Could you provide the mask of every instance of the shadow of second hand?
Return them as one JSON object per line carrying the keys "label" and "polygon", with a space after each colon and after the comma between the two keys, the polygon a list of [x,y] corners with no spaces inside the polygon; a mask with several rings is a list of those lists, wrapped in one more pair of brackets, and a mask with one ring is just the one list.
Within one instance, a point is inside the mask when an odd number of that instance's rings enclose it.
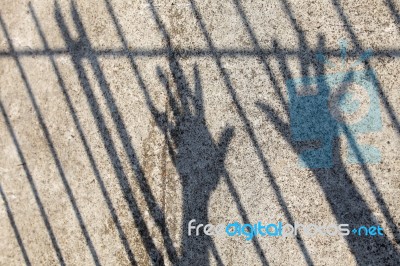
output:
{"label": "shadow of second hand", "polygon": [[[363,225],[373,224],[372,216],[372,211],[368,206],[361,194],[354,185],[341,159],[336,158],[336,162],[333,168],[329,169],[311,169],[326,196],[337,221],[341,224],[348,224],[355,227]],[[367,265],[372,262],[384,259],[388,264],[384,265],[399,265],[400,261],[400,254],[386,236],[378,237],[374,238],[370,237],[358,237],[353,235],[349,235],[345,237],[351,251],[360,265]],[[275,128],[297,154],[301,153],[300,148],[291,141],[289,125],[280,119],[275,110],[268,105],[263,103],[256,103],[259,107],[267,116],[268,120],[272,122]],[[338,146],[333,149],[338,150]]]}
{"label": "shadow of second hand", "polygon": [[[315,129],[325,138],[333,143],[332,148],[333,153],[327,156],[333,161],[333,165],[325,169],[315,167],[315,161],[321,158],[308,156],[302,157],[305,166],[311,170],[319,183],[331,207],[337,221],[342,224],[348,224],[355,227],[363,225],[367,225],[374,224],[373,213],[361,194],[351,179],[339,154],[336,153],[340,150],[338,141],[334,141],[334,138],[339,135],[339,129],[337,124],[331,121],[324,124],[311,125],[319,128]],[[389,265],[398,265],[400,262],[400,256],[398,251],[386,236],[374,238],[368,237],[358,237],[354,235],[348,235],[345,238],[351,251],[359,264],[366,265],[372,262],[383,261]],[[291,140],[291,131],[290,127],[293,117],[289,117],[289,123],[284,122],[276,111],[271,107],[268,104],[257,102],[257,106],[266,114],[268,119],[297,155],[302,154],[302,148]],[[326,79],[324,66],[316,63],[314,65],[318,79],[318,90],[325,100],[330,90],[330,86]],[[288,67],[285,56],[278,56],[281,71],[285,79],[291,79],[292,75]],[[315,104],[326,103],[316,101],[311,106],[309,98],[307,108],[315,108],[315,110],[308,110],[308,113],[320,113],[321,106]],[[344,75],[342,84],[346,84],[345,80],[353,80],[355,72],[351,71]],[[325,52],[325,39],[320,35],[318,51]],[[294,109],[291,113],[299,115],[296,111],[301,109]],[[347,136],[351,141],[352,137],[347,130]],[[338,123],[343,126],[346,134],[346,125]],[[305,108],[305,106],[297,106],[300,108]],[[319,130],[325,130],[323,133]],[[288,106],[284,107],[289,110]]]}

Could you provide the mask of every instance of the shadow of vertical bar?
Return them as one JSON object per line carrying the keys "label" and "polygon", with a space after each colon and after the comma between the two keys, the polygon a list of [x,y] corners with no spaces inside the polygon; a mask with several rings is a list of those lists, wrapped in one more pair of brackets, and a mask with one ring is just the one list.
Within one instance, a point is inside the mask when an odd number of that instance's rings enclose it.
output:
{"label": "shadow of vertical bar", "polygon": [[[169,62],[170,70],[173,76],[173,79],[178,89],[178,93],[183,105],[187,105],[187,101],[186,97],[188,85],[184,75],[183,70],[179,62],[179,57],[174,50],[172,46],[171,38],[154,5],[153,1],[148,0],[149,6],[151,10],[153,17],[162,36],[166,44],[167,49],[167,53],[166,55]],[[250,224],[248,216],[240,200],[239,194],[237,193],[236,189],[231,180],[227,170],[223,166],[220,174],[224,177],[229,189],[230,194],[232,195],[238,209],[239,213],[246,224]],[[264,265],[268,265],[268,262],[262,249],[257,239],[253,237],[252,242],[257,254]],[[150,109],[154,115],[155,108],[150,103],[149,99],[149,95],[145,87],[141,85],[141,88],[145,95],[148,104]],[[214,241],[210,240],[212,246]],[[184,206],[189,203],[184,202]],[[216,257],[217,261],[221,259]],[[199,160],[203,160],[200,157]]]}
{"label": "shadow of vertical bar", "polygon": [[392,1],[394,0],[384,0],[385,4],[388,8],[391,13],[395,23],[399,31],[400,31],[400,14],[395,4],[396,3]]}
{"label": "shadow of vertical bar", "polygon": [[[114,207],[101,175],[90,148],[87,140],[84,134],[82,127],[67,90],[65,84],[55,60],[54,55],[49,53],[49,58],[57,78],[60,89],[62,92],[79,135],[90,163],[96,179],[99,185],[105,201],[109,210],[115,226],[118,232],[118,234],[127,254],[129,260],[132,265],[136,265],[137,264],[127,238],[122,228],[121,223],[117,215]],[[50,51],[49,46],[37,17],[34,9],[31,3],[29,3],[29,7],[37,30],[46,51]]]}
{"label": "shadow of vertical bar", "polygon": [[[87,230],[81,214],[77,205],[76,200],[74,196],[71,188],[66,177],[62,166],[52,140],[49,132],[47,126],[44,121],[43,116],[38,105],[32,89],[24,70],[20,61],[18,57],[14,55],[14,60],[17,66],[29,97],[32,104],[34,108],[35,112],[37,118],[46,140],[54,161],[56,167],[58,171],[72,207],[84,237],[87,245],[90,251],[93,260],[96,265],[100,265],[97,253],[90,238],[89,234]],[[10,50],[13,54],[15,50],[9,35],[5,23],[0,15],[0,22],[2,29],[7,41]]]}
{"label": "shadow of vertical bar", "polygon": [[[341,159],[339,153],[340,147],[337,142],[333,148],[335,152],[335,163],[332,169],[320,169],[310,168],[323,191],[336,219],[339,224],[348,224],[354,228],[361,225],[368,225],[372,223],[373,212],[364,199],[358,189],[354,184]],[[378,238],[364,237],[358,238],[352,234],[345,236],[348,246],[359,265],[367,265],[378,260],[387,265],[398,265],[399,261],[399,253],[387,237],[383,236]],[[275,110],[268,105],[263,103],[257,102],[257,106],[266,113],[268,120],[273,124],[275,128],[286,141],[296,154],[300,154],[302,150],[301,145],[298,145],[291,140],[290,124],[283,121]],[[286,56],[281,54],[278,58],[280,68],[285,79],[289,79],[292,77],[286,61]],[[322,77],[325,73],[325,69],[323,65],[314,64],[316,75]],[[321,35],[317,49],[322,52],[325,47],[325,39]],[[310,167],[313,162],[309,158],[305,163]],[[276,43],[278,52],[280,49]],[[337,128],[331,129],[337,132]],[[376,250],[371,251],[372,247]],[[284,108],[288,109],[289,105]]]}
{"label": "shadow of vertical bar", "polygon": [[63,266],[65,265],[64,259],[59,246],[55,235],[53,231],[46,212],[43,205],[38,192],[36,186],[29,169],[26,162],[25,157],[21,149],[15,133],[9,120],[7,114],[1,101],[0,102],[0,109],[3,116],[9,133],[12,139],[25,173],[37,205],[45,226],[53,247],[59,262]]}
{"label": "shadow of vertical bar", "polygon": [[[134,73],[140,88],[144,94],[146,99],[147,105],[154,116],[155,111],[156,113],[154,106],[152,106],[148,92],[142,76],[136,63],[134,57],[131,53],[127,53],[130,61],[131,67]],[[177,255],[175,250],[167,228],[165,222],[163,222],[164,218],[162,218],[157,224],[160,228],[162,232],[169,258],[173,262],[178,260]],[[105,0],[106,5],[108,12],[112,19],[116,30],[125,51],[129,51],[128,45],[118,19],[115,14],[113,8],[108,0]],[[218,265],[223,265],[222,261],[214,244],[215,243],[210,242],[210,248],[212,252],[216,259]],[[184,251],[182,252],[185,253],[185,247],[182,247]],[[182,260],[183,258],[179,259]],[[182,255],[185,256],[185,254]]]}
{"label": "shadow of vertical bar", "polygon": [[[31,265],[31,263],[28,256],[24,245],[18,229],[14,219],[13,214],[9,205],[8,201],[4,192],[0,183],[0,194],[5,205],[6,210],[9,221],[12,228],[20,249],[21,251],[26,265]],[[1,102],[0,105],[1,107]]]}
{"label": "shadow of vertical bar", "polygon": [[[131,163],[135,163],[132,167],[139,181],[140,188],[144,191],[144,195],[147,200],[151,193],[149,186],[147,184],[133,149],[127,142],[129,139],[125,126],[109,89],[103,73],[92,49],[88,38],[83,27],[79,14],[73,2],[71,2],[71,11],[73,19],[79,35],[79,40],[75,41],[71,38],[70,34],[63,17],[60,7],[56,1],[55,6],[55,17],[69,51],[75,70],[82,85],[86,98],[95,121],[102,138],[103,144],[111,161],[119,182],[120,188],[127,203],[146,250],[153,262],[157,264],[164,264],[164,259],[162,254],[156,247],[141,213],[139,206],[134,196],[126,174],[123,169],[121,160],[118,154],[104,119],[104,115],[100,111],[99,105],[95,97],[86,72],[82,65],[82,60],[87,57],[93,69],[96,79],[99,84],[104,96],[113,119],[113,123],[115,123],[121,138],[124,147]],[[149,208],[151,212],[158,211],[159,207],[155,206],[156,202],[152,195],[152,201],[146,203],[151,204]]]}
{"label": "shadow of vertical bar", "polygon": [[[383,198],[381,193],[375,183],[373,177],[368,168],[364,163],[362,169],[366,180],[370,187],[371,192],[372,192],[379,207],[384,216],[387,223],[394,236],[397,243],[400,244],[400,231],[395,222],[392,216],[386,203]],[[363,51],[362,46],[354,31],[352,26],[349,21],[345,13],[343,8],[338,0],[331,0],[331,1],[343,23],[347,31],[350,35],[354,45],[359,51]],[[382,86],[378,78],[376,80],[377,84],[377,88],[380,95],[380,98],[398,134],[400,134],[400,125],[393,108],[382,88]],[[352,148],[359,160],[364,161],[356,145],[354,145],[354,138],[348,130],[345,134]],[[370,63],[367,58],[366,63],[366,68],[368,71],[373,69]],[[393,5],[392,13],[396,11]]]}
{"label": "shadow of vertical bar", "polygon": [[[264,66],[264,70],[268,75],[272,84],[275,93],[277,94],[280,101],[285,107],[287,104],[284,99],[282,92],[278,85],[278,83],[266,59],[266,57],[263,53],[261,47],[254,31],[247,16],[240,0],[233,0],[233,1],[238,13],[241,18],[244,25],[253,44],[255,51],[257,51],[260,59]],[[304,56],[301,56],[302,50],[304,54],[308,49],[304,49],[308,46],[306,45],[304,33],[296,24],[294,27],[298,33],[300,41],[299,58],[304,58]],[[301,235],[299,235],[296,239],[300,248],[301,249],[308,264],[311,265],[313,264],[309,254],[306,247],[303,242]],[[307,68],[304,63],[301,64],[302,68],[302,73],[306,76]],[[288,114],[288,110],[285,108],[286,114]],[[289,220],[292,220],[291,216]]]}
{"label": "shadow of vertical bar", "polygon": [[[236,91],[233,86],[228,73],[223,66],[220,55],[215,51],[217,51],[207,30],[205,24],[194,0],[189,0],[191,4],[192,10],[198,22],[200,28],[219,69],[222,77],[238,113],[243,123],[251,141],[255,149],[255,151],[264,169],[264,173],[267,177],[274,191],[274,192],[287,220],[292,224],[294,220],[287,206],[285,199],[284,199],[280,188],[276,181],[274,176],[262,151],[254,131],[251,125],[250,121],[246,115],[244,110],[239,101]],[[313,265],[312,260],[301,238],[296,238],[298,244],[303,254],[304,259],[308,265]]]}
{"label": "shadow of vertical bar", "polygon": [[[348,32],[355,47],[359,52],[363,51],[363,48],[353,29],[352,25],[350,24],[348,19],[339,1],[337,0],[331,0],[332,4],[335,8],[340,18],[343,22],[345,28],[347,32]],[[386,111],[391,120],[399,135],[400,135],[400,124],[392,106],[382,88],[382,85],[377,78],[377,85],[378,91],[381,97],[382,102]],[[371,70],[372,68],[369,61],[366,59],[366,66],[368,70]],[[399,18],[397,14],[396,19],[396,23]],[[395,9],[391,9],[392,12],[395,12]],[[389,6],[390,8],[390,3]]]}

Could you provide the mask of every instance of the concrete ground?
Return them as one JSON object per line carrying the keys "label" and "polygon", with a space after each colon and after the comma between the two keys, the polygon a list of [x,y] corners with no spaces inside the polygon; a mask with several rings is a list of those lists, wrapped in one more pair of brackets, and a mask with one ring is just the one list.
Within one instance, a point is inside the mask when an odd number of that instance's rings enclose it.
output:
{"label": "concrete ground", "polygon": [[[393,0],[340,1],[336,0],[206,1],[105,0],[101,1],[10,1],[0,0],[0,16],[0,265],[136,265],[400,265],[400,152],[400,92],[398,82],[400,63],[400,2]],[[247,241],[244,236],[208,235],[188,236],[188,222],[196,218],[195,224],[268,223],[329,225],[348,224],[350,230],[365,226],[382,226],[384,235],[309,235],[303,230],[297,237],[259,236]],[[342,100],[345,93],[354,99]]]}

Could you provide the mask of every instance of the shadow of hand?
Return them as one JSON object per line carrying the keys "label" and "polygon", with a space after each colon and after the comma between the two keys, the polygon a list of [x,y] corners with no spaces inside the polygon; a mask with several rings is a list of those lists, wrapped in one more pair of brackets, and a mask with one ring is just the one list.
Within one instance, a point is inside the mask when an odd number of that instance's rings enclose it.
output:
{"label": "shadow of hand", "polygon": [[167,93],[169,109],[172,111],[172,116],[169,120],[166,112],[155,114],[153,108],[153,113],[159,126],[165,134],[169,150],[175,165],[181,177],[184,186],[194,183],[203,190],[212,191],[216,186],[219,180],[220,172],[223,167],[225,157],[228,145],[233,136],[233,127],[226,127],[220,136],[217,142],[214,141],[211,134],[206,125],[204,114],[203,90],[197,65],[193,67],[194,77],[194,91],[192,94],[186,82],[181,70],[179,73],[173,73],[176,86],[175,94],[172,90],[169,82],[165,74],[160,67],[157,67],[157,74]]}
{"label": "shadow of hand", "polygon": [[181,263],[186,265],[201,261],[207,264],[208,256],[207,250],[214,245],[210,236],[203,235],[199,238],[189,237],[186,231],[187,225],[190,220],[195,219],[197,224],[208,224],[208,205],[211,194],[216,188],[222,175],[225,171],[224,164],[228,146],[233,136],[234,132],[232,127],[226,127],[215,142],[205,122],[205,113],[203,97],[203,90],[197,65],[193,67],[194,79],[194,89],[192,93],[180,67],[175,63],[169,64],[173,77],[175,90],[173,91],[166,75],[161,68],[157,66],[157,74],[167,94],[168,106],[166,112],[158,112],[147,93],[147,99],[152,114],[156,121],[159,128],[163,131],[171,158],[181,179],[183,200],[182,205],[183,216],[182,223],[182,246],[183,250]]}

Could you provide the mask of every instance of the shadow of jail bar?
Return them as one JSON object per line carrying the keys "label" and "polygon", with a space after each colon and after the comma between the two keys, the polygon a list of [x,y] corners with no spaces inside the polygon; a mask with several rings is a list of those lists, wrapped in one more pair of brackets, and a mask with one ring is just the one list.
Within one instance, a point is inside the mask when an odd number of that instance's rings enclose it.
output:
{"label": "shadow of jail bar", "polygon": [[[337,0],[331,0],[332,5],[335,7],[336,11],[343,23],[346,30],[349,34],[352,42],[354,44],[355,50],[360,53],[365,51],[356,35],[350,22],[345,13],[343,8],[341,7],[341,3]],[[400,135],[400,124],[398,119],[395,113],[392,105],[389,101],[378,79],[378,91],[380,95],[381,100],[385,109],[397,131],[397,134]],[[372,67],[369,61],[370,60],[366,60],[366,68],[370,71]],[[397,18],[395,22],[397,23]]]}
{"label": "shadow of jail bar", "polygon": [[[186,52],[194,56],[204,55],[207,54],[207,56],[214,56],[219,57],[229,55],[229,51],[225,53],[225,52],[214,51],[210,50],[212,51],[199,51],[199,53],[195,52],[197,51]],[[258,51],[240,52],[242,55],[247,56],[259,56],[260,53],[264,53],[259,48]],[[136,56],[136,52],[132,52],[124,50],[120,50],[122,51],[117,51],[116,54],[120,54],[124,56],[129,55],[127,56],[132,56],[132,55]],[[159,54],[166,55],[163,53],[169,53],[172,51],[169,49],[164,49],[166,50],[161,50],[161,52],[154,52],[158,55],[155,56],[161,55]],[[101,53],[101,55],[107,54],[108,52],[109,51],[104,52],[93,51],[92,50],[93,54]],[[186,51],[182,52],[179,52],[179,51],[175,53],[177,57],[181,56]],[[143,53],[150,56],[154,55],[149,52],[145,52]],[[47,52],[43,52],[48,54],[53,54],[51,50]],[[266,51],[265,54],[273,54],[275,53],[271,52]],[[289,54],[291,54],[291,51],[284,51],[284,53]],[[138,51],[137,56],[141,56],[143,55],[139,52]],[[13,55],[17,54],[18,53],[14,51]],[[110,55],[114,52],[110,51]],[[327,52],[328,55],[331,52]],[[298,54],[297,51],[296,54]],[[29,55],[28,52],[27,55]],[[396,121],[396,116],[395,119]]]}
{"label": "shadow of jail bar", "polygon": [[[21,78],[24,83],[25,89],[29,97],[31,103],[34,109],[35,114],[43,133],[47,143],[49,149],[62,182],[75,215],[92,257],[93,261],[96,265],[100,265],[100,262],[97,253],[87,230],[87,227],[84,221],[80,211],[77,205],[76,200],[68,181],[65,175],[57,150],[56,150],[52,139],[47,126],[43,118],[43,116],[32,89],[27,76],[23,67],[18,57],[14,56],[13,58],[15,62],[20,73]],[[0,22],[4,35],[6,38],[9,48],[11,52],[15,51],[14,46],[2,17],[0,15]],[[57,254],[59,257],[60,263],[64,264],[60,254],[61,254],[58,247]]]}
{"label": "shadow of jail bar", "polygon": [[[333,145],[334,157],[334,163],[333,167],[325,169],[317,169],[313,164],[314,162],[312,158],[304,159],[306,165],[313,173],[320,185],[331,207],[337,221],[341,224],[348,224],[354,227],[367,224],[374,224],[373,213],[357,188],[352,181],[350,176],[345,167],[339,153],[340,148],[337,141]],[[358,238],[353,235],[345,236],[349,247],[360,265],[364,265],[372,262],[382,261],[391,265],[395,265],[400,260],[399,253],[386,235],[379,238]],[[294,152],[299,155],[302,153],[302,147],[296,143],[291,139],[290,118],[288,123],[284,122],[280,115],[272,108],[266,104],[259,102],[256,104],[266,114],[269,121],[273,124],[275,128],[286,141]],[[292,79],[292,75],[288,67],[287,58],[283,55],[278,57],[281,71],[286,80]],[[325,69],[323,65],[313,64],[317,76],[323,77],[325,73]],[[344,124],[346,137],[348,137],[353,149],[359,149],[353,141],[353,137]],[[321,51],[324,50],[325,45],[323,36],[320,36],[319,45]],[[337,135],[339,128],[335,127],[330,129],[333,135]],[[280,47],[278,43],[275,44],[279,51]],[[325,83],[322,78],[320,82]],[[329,87],[327,84],[321,86]],[[288,105],[285,109],[289,109]]]}
{"label": "shadow of jail bar", "polygon": [[[346,138],[347,138],[359,162],[361,162],[361,167],[367,183],[369,184],[370,189],[374,196],[377,203],[387,222],[387,223],[395,238],[396,242],[400,243],[400,235],[399,230],[391,214],[390,213],[387,205],[383,198],[382,194],[378,188],[366,163],[360,152],[360,148],[355,143],[354,137],[348,130],[344,130]],[[302,70],[301,72],[303,77],[309,76],[308,69],[313,59],[309,57],[318,53],[326,55],[328,52],[325,46],[319,47],[314,54],[305,40],[304,32],[298,24],[294,16],[289,3],[285,0],[281,0],[282,3],[288,15],[293,26],[296,30],[300,44],[303,48],[305,50],[301,65]],[[356,44],[356,49],[361,55],[367,51],[361,47],[356,35],[344,14],[344,10],[342,9],[337,1],[332,1],[332,2],[349,32],[352,37],[352,41]],[[387,99],[378,80],[376,80],[378,92],[380,93],[383,104],[388,114],[395,126],[398,124],[397,119],[390,104]],[[279,57],[286,58],[287,52],[282,48],[277,55]],[[365,58],[366,64],[366,71],[372,71],[372,68],[368,61],[368,58]],[[285,80],[289,80],[292,79],[291,75],[286,75]],[[288,70],[288,66],[283,66],[280,68]]]}
{"label": "shadow of jail bar", "polygon": [[[19,247],[20,249],[26,265],[31,265],[31,263],[27,253],[19,231],[15,221],[14,216],[11,209],[9,204],[5,193],[0,183],[0,194],[5,206],[5,207],[9,221],[12,228]],[[1,101],[0,103],[0,108],[3,114],[5,114]]]}
{"label": "shadow of jail bar", "polygon": [[79,15],[74,3],[71,3],[71,13],[75,27],[79,34],[79,38],[76,42],[71,37],[60,8],[56,1],[55,8],[55,18],[62,33],[65,42],[69,50],[72,61],[82,87],[91,112],[94,118],[105,148],[111,161],[121,189],[124,198],[130,210],[132,217],[139,232],[143,244],[153,263],[160,264],[164,264],[164,259],[161,252],[156,246],[150,234],[150,232],[144,220],[137,201],[134,196],[132,189],[129,183],[127,174],[123,169],[121,159],[116,150],[115,144],[105,123],[104,115],[99,108],[99,104],[93,93],[93,89],[83,65],[82,59],[88,59],[100,88],[103,94],[112,117],[112,121],[116,127],[118,135],[123,145],[125,152],[129,159],[131,169],[135,174],[151,213],[156,213],[160,219],[164,220],[159,208],[148,184],[144,177],[143,172],[136,157],[135,152],[129,140],[129,136],[127,130],[111,92],[107,84],[104,74],[96,57],[91,53],[92,49]]}
{"label": "shadow of jail bar", "polygon": [[[272,187],[278,202],[284,213],[285,218],[292,224],[294,223],[293,217],[288,208],[288,206],[284,198],[280,187],[276,181],[275,177],[271,170],[268,162],[264,155],[254,130],[251,125],[250,121],[246,114],[244,109],[240,102],[236,91],[232,84],[230,77],[223,66],[221,58],[216,51],[217,50],[207,30],[203,19],[194,0],[189,0],[191,4],[191,8],[194,15],[206,41],[209,48],[213,53],[213,57],[223,78],[226,87],[233,103],[234,103],[236,110],[240,117],[247,133],[255,149],[256,154],[262,165],[264,173]],[[300,235],[296,239],[298,245],[303,255],[305,262],[309,265],[313,265],[311,257]],[[240,6],[239,8],[239,13],[244,14],[240,11]],[[255,39],[253,37],[253,43],[255,43]]]}
{"label": "shadow of jail bar", "polygon": [[[138,82],[140,88],[143,92],[145,96],[147,104],[153,115],[156,113],[155,109],[152,103],[151,103],[149,94],[145,84],[135,61],[134,55],[128,52],[128,46],[121,27],[110,3],[106,0],[106,5],[110,15],[112,18],[119,37],[124,48],[127,53],[133,70]],[[178,86],[178,93],[186,90],[186,83],[184,80],[181,85],[177,77],[184,77],[183,71],[179,65],[177,56],[175,58],[175,53],[169,41],[167,41],[167,52],[166,57],[168,58],[171,72],[174,77],[175,82]],[[228,180],[227,181],[231,194],[232,194],[241,215],[245,223],[249,223],[247,215],[241,203],[235,188],[229,178],[229,176],[226,171],[224,175]],[[149,5],[153,13],[155,19],[163,36],[167,40],[169,40],[169,35],[163,26],[151,2]],[[253,242],[256,248],[258,255],[262,257],[259,258],[266,264],[265,256],[258,243],[259,242]],[[211,242],[211,245],[212,252],[216,258],[220,264],[216,249]],[[198,158],[198,160],[205,160],[202,158]]]}
{"label": "shadow of jail bar", "polygon": [[[365,176],[366,180],[370,187],[371,192],[374,194],[375,199],[379,206],[381,211],[383,214],[394,236],[397,243],[400,244],[400,232],[391,214],[390,213],[387,205],[383,198],[382,194],[378,188],[376,184],[370,171],[365,163],[362,163],[362,169]],[[356,48],[360,53],[365,52],[352,27],[340,3],[336,0],[331,0],[331,1],[344,24],[347,31],[351,35],[351,40]],[[377,89],[380,96],[381,101],[398,134],[400,135],[400,124],[398,119],[395,113],[392,105],[389,101],[386,95],[378,78],[376,80]],[[365,159],[360,155],[359,149],[355,144],[354,137],[349,132],[345,130],[346,134],[345,134],[351,145],[353,150],[356,154],[359,160],[360,161],[365,162]],[[366,62],[365,67],[366,71],[374,71],[368,58],[364,61]],[[398,21],[396,18],[395,22],[398,26]],[[393,9],[391,9],[392,12],[397,12]]]}
{"label": "shadow of jail bar", "polygon": [[[100,173],[99,167],[95,161],[93,153],[90,147],[87,139],[83,131],[81,123],[78,117],[70,96],[67,89],[63,78],[58,67],[55,59],[53,54],[49,54],[49,59],[51,63],[53,70],[57,78],[59,87],[64,97],[68,107],[70,115],[73,119],[76,128],[85,150],[87,156],[94,174],[98,183],[103,196],[105,202],[108,208],[119,236],[129,260],[132,265],[136,265],[137,263],[135,259],[128,240],[126,235],[122,227],[121,222],[119,218],[116,213],[116,210],[113,204],[108,191],[104,183],[103,178]],[[40,37],[44,47],[48,51],[50,51],[49,44],[45,36],[34,9],[31,3],[29,3],[29,8],[31,12],[32,16],[37,32]]]}

